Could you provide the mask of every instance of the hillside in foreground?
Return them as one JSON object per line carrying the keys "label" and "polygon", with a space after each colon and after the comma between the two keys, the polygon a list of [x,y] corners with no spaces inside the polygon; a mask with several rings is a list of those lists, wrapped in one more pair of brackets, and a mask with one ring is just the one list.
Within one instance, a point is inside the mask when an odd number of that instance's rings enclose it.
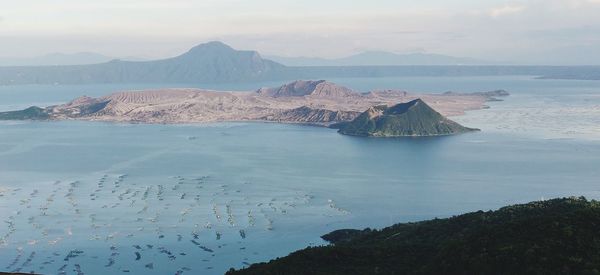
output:
{"label": "hillside in foreground", "polygon": [[479,211],[444,219],[437,219],[413,223],[401,223],[379,230],[338,230],[322,237],[332,245],[318,247],[310,247],[266,263],[255,264],[240,271],[231,270],[227,274],[366,274],[600,274],[600,203],[582,198],[563,198],[504,207],[494,211]]}

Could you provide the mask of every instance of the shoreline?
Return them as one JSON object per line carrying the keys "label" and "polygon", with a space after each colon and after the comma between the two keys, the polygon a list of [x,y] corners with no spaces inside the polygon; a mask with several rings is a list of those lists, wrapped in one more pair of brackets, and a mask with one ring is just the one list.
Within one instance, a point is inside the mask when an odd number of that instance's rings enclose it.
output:
{"label": "shoreline", "polygon": [[[495,97],[509,96],[509,93],[503,90],[469,93],[446,92],[441,94],[413,94],[400,90],[376,90],[362,93],[324,80],[312,81],[299,80],[275,88],[261,88],[253,92],[239,92],[181,88],[123,91],[96,98],[85,96],[79,97],[67,103],[43,108],[34,106],[18,111],[0,112],[0,120],[27,120],[50,121],[73,120],[136,124],[203,124],[233,122],[249,122],[272,123],[332,128],[342,123],[352,122],[373,108],[385,106],[397,106],[409,102],[422,102],[429,108],[426,112],[431,125],[439,123],[430,119],[438,115],[440,120],[446,116],[463,116],[468,111],[490,109],[486,102],[499,100]],[[404,137],[437,136],[434,129],[432,134],[393,135],[389,136],[367,135],[369,137]],[[466,130],[475,129],[455,124]]]}

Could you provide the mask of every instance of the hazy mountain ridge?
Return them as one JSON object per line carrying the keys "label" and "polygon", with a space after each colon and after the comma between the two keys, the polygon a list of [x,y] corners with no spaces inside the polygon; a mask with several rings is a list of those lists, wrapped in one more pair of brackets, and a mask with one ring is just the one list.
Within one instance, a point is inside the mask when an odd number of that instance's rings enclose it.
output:
{"label": "hazy mountain ridge", "polygon": [[91,52],[79,52],[77,53],[52,53],[40,56],[25,58],[18,58],[0,57],[0,66],[52,66],[75,65],[84,65],[104,63],[114,60],[142,61],[142,58],[132,57],[117,58]]}
{"label": "hazy mountain ridge", "polygon": [[0,84],[51,84],[55,83],[70,84],[95,83],[156,83],[160,82],[167,83],[202,83],[256,81],[272,79],[283,70],[284,66],[269,60],[262,59],[256,51],[238,51],[220,42],[209,42],[195,47],[182,55],[166,59],[151,61],[128,61],[114,60],[105,63],[88,65],[58,66],[18,67],[0,67]]}
{"label": "hazy mountain ridge", "polygon": [[513,66],[469,65],[460,66],[448,65],[367,66],[319,66],[291,67],[263,58],[256,51],[242,51],[236,50],[220,42],[215,41],[199,45],[184,54],[172,58],[150,61],[131,61],[113,60],[107,63],[84,65],[35,66],[0,67],[0,85],[39,84],[81,84],[104,83],[232,83],[300,79],[317,79],[339,77],[384,77],[407,76],[489,76],[512,75],[543,76],[561,76],[566,74],[575,79],[579,76],[587,78],[591,75],[600,75],[600,67]]}
{"label": "hazy mountain ridge", "polygon": [[409,65],[480,65],[491,64],[492,62],[480,60],[474,58],[456,57],[446,55],[422,53],[398,54],[390,52],[380,51],[368,51],[341,58],[331,59],[311,57],[297,57],[267,56],[265,57],[287,66],[386,66]]}

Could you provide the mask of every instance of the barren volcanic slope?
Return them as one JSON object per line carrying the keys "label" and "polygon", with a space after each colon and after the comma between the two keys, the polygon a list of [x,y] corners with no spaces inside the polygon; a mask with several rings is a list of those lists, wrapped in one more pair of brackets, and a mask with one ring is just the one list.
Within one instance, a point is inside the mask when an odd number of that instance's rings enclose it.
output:
{"label": "barren volcanic slope", "polygon": [[[41,108],[33,107],[26,110],[0,113],[0,119],[48,119],[52,120],[71,119],[152,123],[181,123],[227,121],[272,121],[290,123],[320,124],[325,126],[338,122],[351,121],[368,108],[378,105],[394,105],[416,99],[418,97],[402,91],[389,90],[358,93],[347,88],[325,81],[297,81],[275,88],[262,88],[254,92],[223,92],[195,89],[171,89],[121,92],[99,98],[81,97],[66,104]],[[468,110],[484,108],[484,102],[492,98],[486,94],[443,94],[439,95],[418,95],[422,99],[445,115],[458,115]]]}

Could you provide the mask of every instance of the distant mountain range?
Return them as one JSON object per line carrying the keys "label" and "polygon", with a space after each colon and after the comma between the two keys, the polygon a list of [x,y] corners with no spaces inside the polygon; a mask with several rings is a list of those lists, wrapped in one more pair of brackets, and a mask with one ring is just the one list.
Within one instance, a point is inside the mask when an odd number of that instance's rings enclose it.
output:
{"label": "distant mountain range", "polygon": [[437,54],[416,53],[406,54],[399,54],[382,51],[368,51],[342,58],[334,59],[330,59],[307,57],[293,57],[271,56],[265,56],[267,58],[287,66],[393,66],[416,65],[482,65],[491,64],[492,62],[470,58],[456,57]]}
{"label": "distant mountain range", "polygon": [[82,65],[104,63],[116,59],[132,61],[142,61],[142,58],[131,57],[119,58],[111,57],[96,53],[88,52],[80,52],[71,54],[61,53],[53,53],[35,57],[25,58],[18,58],[0,57],[0,66],[44,66],[67,65]]}
{"label": "distant mountain range", "polygon": [[[322,66],[288,66],[263,58],[255,51],[244,51],[236,50],[220,42],[209,42],[195,47],[183,54],[172,58],[149,61],[135,61],[113,60],[99,64],[75,65],[19,66],[0,67],[0,85],[37,84],[80,84],[103,83],[230,83],[303,79],[322,79],[338,77],[384,77],[407,76],[480,76],[521,75],[557,78],[580,78],[595,79],[600,78],[600,67],[588,66],[575,67],[559,66],[506,66],[484,65],[418,65]],[[369,59],[360,55],[353,60]]]}
{"label": "distant mountain range", "polygon": [[69,84],[96,83],[203,83],[255,81],[270,79],[284,70],[284,66],[275,62],[263,59],[256,51],[238,51],[220,42],[210,42],[194,47],[184,54],[171,58],[152,61],[134,61],[112,60],[106,63],[86,65],[46,66],[24,67],[0,67],[0,84],[52,84],[56,83]]}

